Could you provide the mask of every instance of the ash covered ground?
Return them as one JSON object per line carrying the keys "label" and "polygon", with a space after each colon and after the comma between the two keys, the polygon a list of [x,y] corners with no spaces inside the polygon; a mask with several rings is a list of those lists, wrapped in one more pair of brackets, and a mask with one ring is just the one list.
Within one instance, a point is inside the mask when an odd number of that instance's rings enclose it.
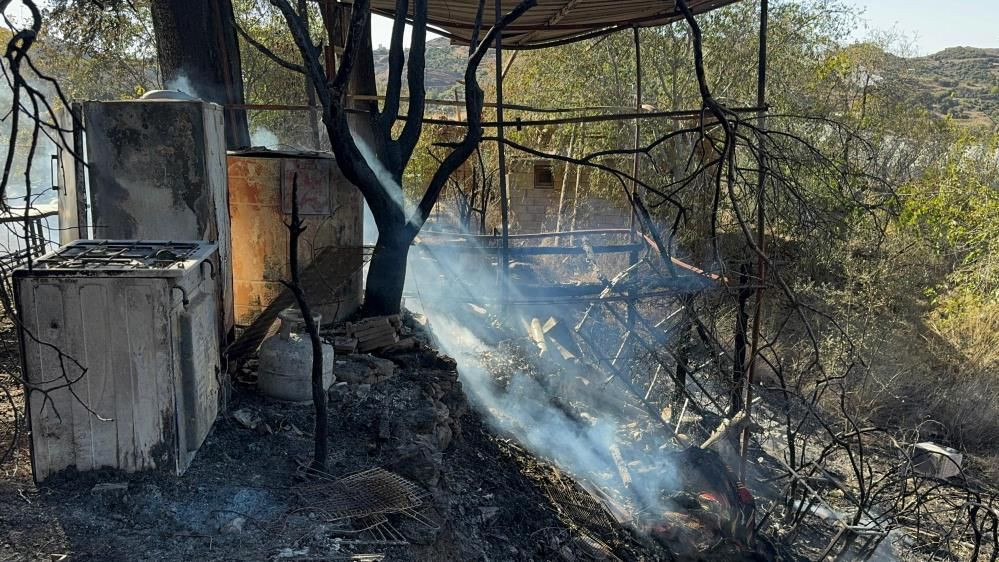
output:
{"label": "ash covered ground", "polygon": [[[437,351],[423,325],[408,316],[404,328],[420,340],[416,349],[381,355],[355,354],[338,356],[336,385],[330,389],[330,459],[327,476],[305,475],[312,452],[312,407],[268,400],[256,392],[253,360],[238,371],[224,411],[184,477],[156,473],[126,474],[114,471],[60,474],[37,487],[32,481],[23,420],[14,459],[0,468],[0,560],[428,560],[453,561],[538,560],[805,560],[822,549],[830,529],[820,525],[799,530],[791,542],[773,541],[769,529],[751,549],[704,526],[712,512],[703,506],[703,486],[688,486],[681,499],[691,505],[652,525],[670,524],[673,539],[679,529],[686,544],[702,543],[697,551],[681,552],[651,530],[620,523],[608,508],[616,498],[596,501],[592,480],[569,474],[520,444],[494,420],[487,421],[468,403],[459,364]],[[340,477],[380,467],[411,482],[423,498],[415,516],[401,512],[386,513],[383,520],[339,517],[331,511],[330,486]],[[520,346],[507,339],[481,359],[499,387],[510,387],[510,373],[536,371],[530,345]],[[652,429],[633,424],[624,428],[638,435],[630,446],[637,447],[656,434]],[[0,440],[13,435],[12,411],[0,411]],[[752,481],[760,506],[768,492],[756,477]],[[569,412],[571,404],[552,404]],[[630,462],[638,477],[642,467]]]}
{"label": "ash covered ground", "polygon": [[[408,545],[374,538],[330,517],[324,497],[315,491],[316,478],[305,478],[302,467],[311,459],[312,406],[276,402],[259,396],[252,385],[253,365],[239,374],[224,412],[183,477],[153,473],[127,474],[109,470],[56,475],[38,487],[32,482],[27,442],[22,428],[15,457],[0,474],[0,560],[204,560],[542,560],[661,559],[669,555],[652,545],[641,545],[629,531],[606,519],[585,521],[591,530],[573,524],[569,518],[585,493],[558,470],[532,457],[509,439],[492,433],[466,405],[453,361],[426,347],[380,359],[368,356],[344,357],[336,370],[351,373],[354,382],[342,382],[330,389],[330,479],[379,466],[408,479],[426,493],[420,522],[402,514],[387,517]],[[12,412],[2,412],[4,437],[12,434]]]}

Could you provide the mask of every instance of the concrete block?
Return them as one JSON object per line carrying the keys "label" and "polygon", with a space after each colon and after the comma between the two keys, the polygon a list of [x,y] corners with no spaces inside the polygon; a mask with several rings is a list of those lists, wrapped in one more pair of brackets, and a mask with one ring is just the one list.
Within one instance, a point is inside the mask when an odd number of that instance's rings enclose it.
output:
{"label": "concrete block", "polygon": [[924,476],[945,479],[960,475],[963,459],[963,455],[957,450],[930,442],[923,442],[915,445],[912,461],[914,471]]}

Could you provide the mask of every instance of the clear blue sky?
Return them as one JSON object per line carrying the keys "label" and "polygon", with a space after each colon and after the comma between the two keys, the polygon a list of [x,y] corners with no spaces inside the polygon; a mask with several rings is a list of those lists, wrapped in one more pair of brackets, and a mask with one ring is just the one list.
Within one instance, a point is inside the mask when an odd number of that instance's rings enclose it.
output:
{"label": "clear blue sky", "polygon": [[[865,11],[863,17],[873,29],[894,30],[914,39],[914,45],[919,54],[929,54],[948,47],[965,46],[999,48],[999,0],[843,0]],[[858,38],[863,38],[866,32],[858,29]]]}

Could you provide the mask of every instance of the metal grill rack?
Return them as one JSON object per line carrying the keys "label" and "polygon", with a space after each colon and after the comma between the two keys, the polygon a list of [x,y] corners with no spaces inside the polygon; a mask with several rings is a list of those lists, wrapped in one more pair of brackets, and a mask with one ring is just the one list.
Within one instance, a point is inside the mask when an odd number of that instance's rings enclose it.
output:
{"label": "metal grill rack", "polygon": [[388,520],[387,515],[396,515],[406,517],[427,528],[436,529],[440,526],[422,512],[429,494],[411,481],[381,468],[374,468],[336,479],[326,479],[304,487],[300,492],[303,498],[308,498],[307,504],[329,522],[347,522],[352,528],[334,531],[344,537],[342,542],[349,543],[387,546],[408,544],[407,537]]}
{"label": "metal grill rack", "polygon": [[553,470],[550,478],[542,483],[546,494],[556,507],[558,518],[578,535],[579,539],[589,546],[591,550],[602,554],[604,560],[621,560],[604,540],[612,537],[599,538],[596,534],[597,530],[614,529],[617,525],[616,520],[603,504],[595,499],[590,493],[576,485],[576,483],[560,472]]}
{"label": "metal grill rack", "polygon": [[36,261],[34,268],[39,269],[106,270],[144,270],[183,269],[185,261],[190,259],[202,248],[198,243],[163,241],[101,241],[81,241],[64,247]]}
{"label": "metal grill rack", "polygon": [[323,482],[312,486],[312,497],[321,498],[320,504],[324,512],[333,520],[399,512],[420,507],[428,494],[413,483],[402,477],[381,468],[374,468],[346,476],[332,482]]}

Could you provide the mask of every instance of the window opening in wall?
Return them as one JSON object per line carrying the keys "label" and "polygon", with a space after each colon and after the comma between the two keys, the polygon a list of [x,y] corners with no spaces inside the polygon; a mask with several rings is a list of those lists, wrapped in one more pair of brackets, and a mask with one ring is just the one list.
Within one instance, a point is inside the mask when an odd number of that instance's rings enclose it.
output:
{"label": "window opening in wall", "polygon": [[534,189],[554,189],[554,178],[553,169],[551,164],[534,164]]}

